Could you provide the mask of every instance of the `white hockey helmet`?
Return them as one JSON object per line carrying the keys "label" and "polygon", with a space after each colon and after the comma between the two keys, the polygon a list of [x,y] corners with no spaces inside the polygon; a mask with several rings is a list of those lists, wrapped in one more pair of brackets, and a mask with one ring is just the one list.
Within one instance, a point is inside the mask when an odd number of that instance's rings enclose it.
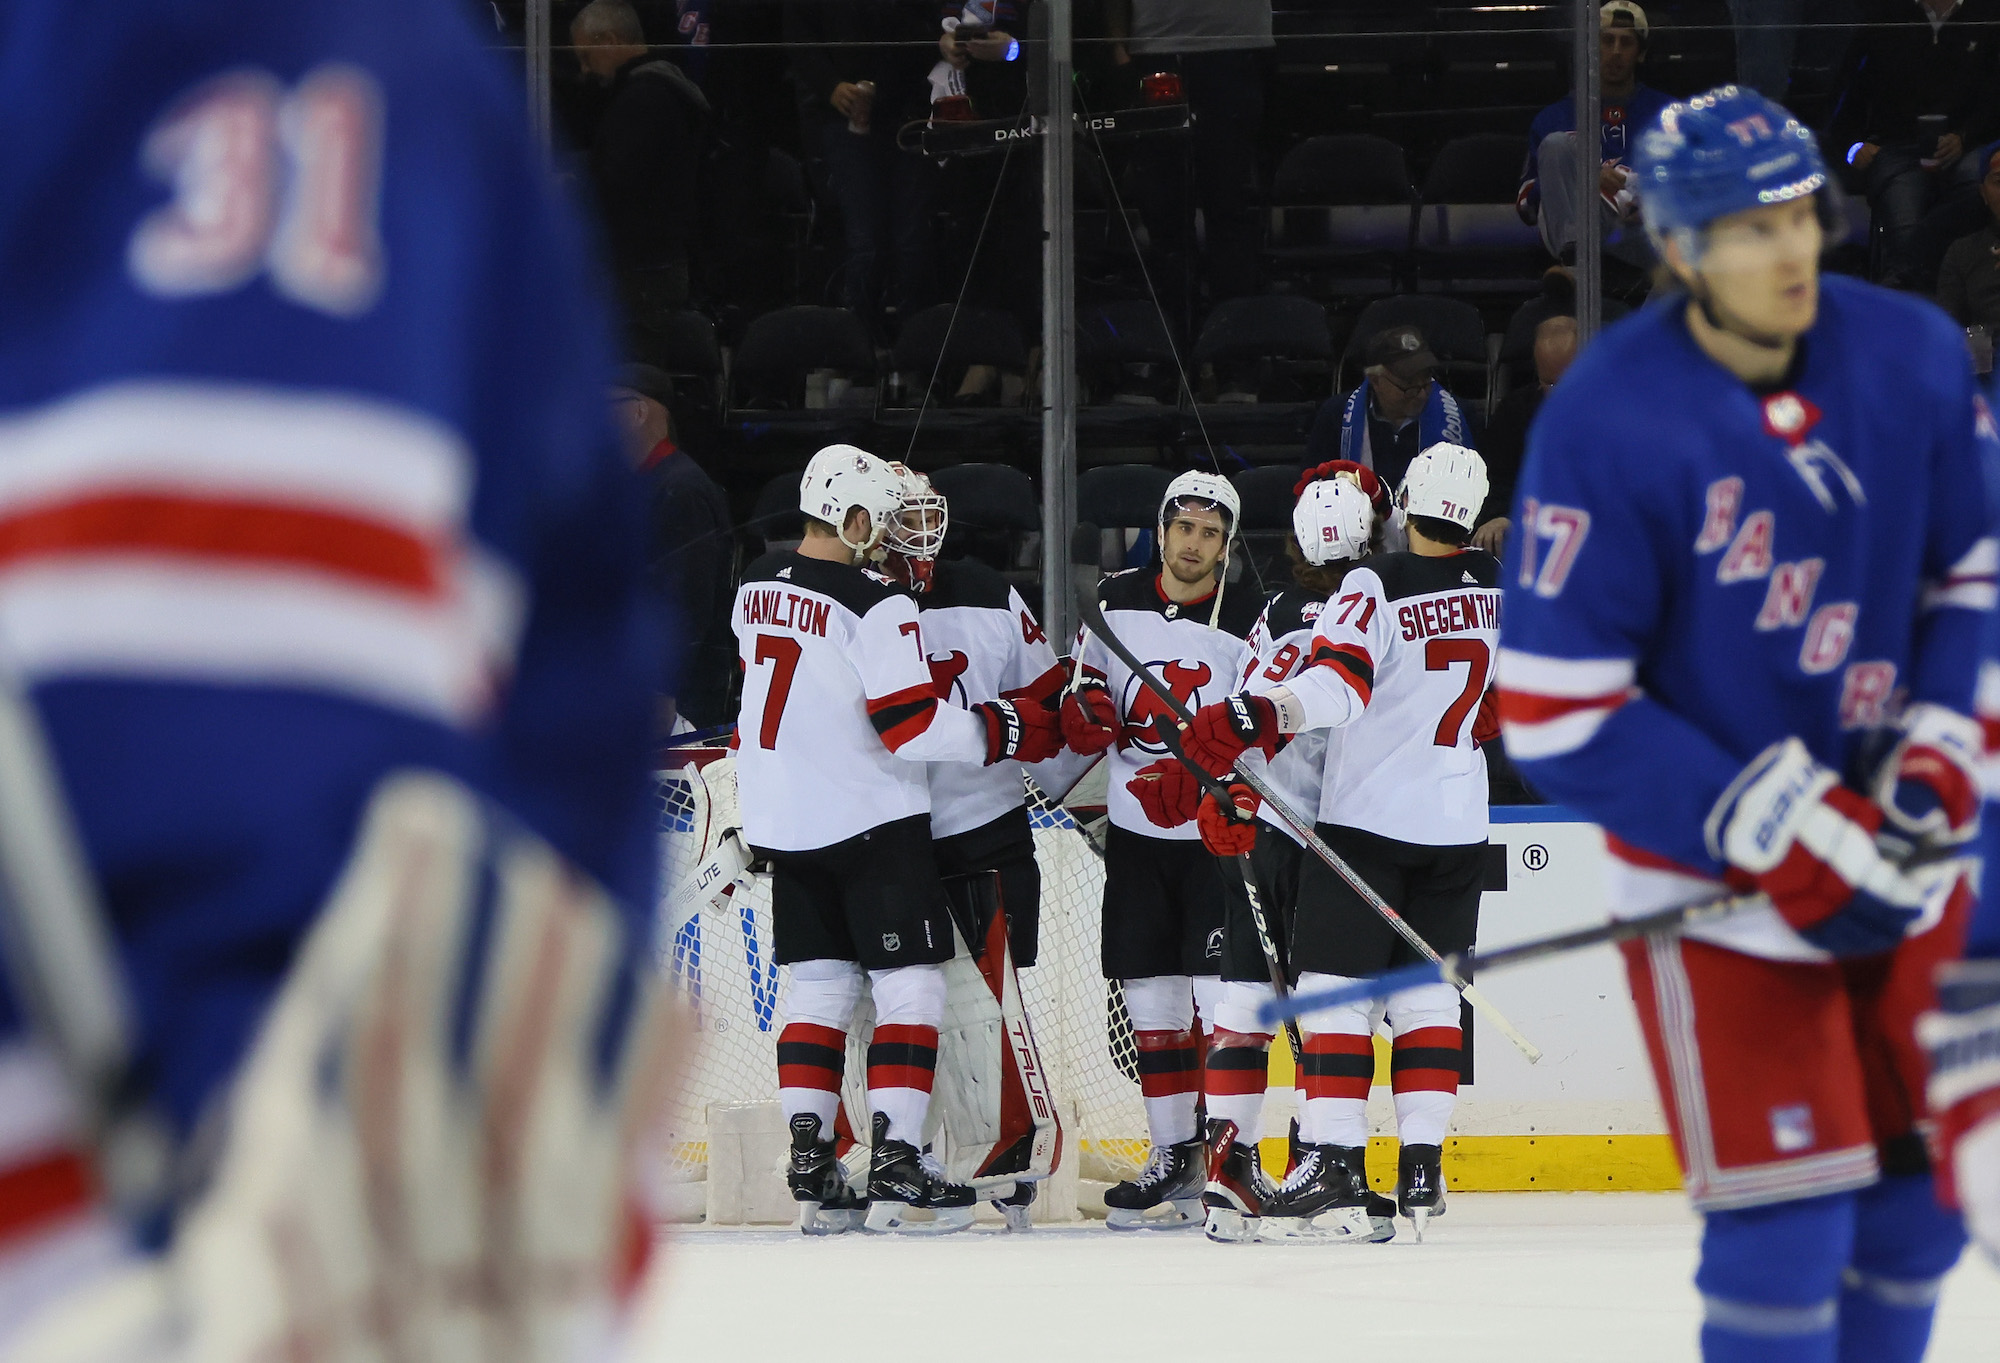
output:
{"label": "white hockey helmet", "polygon": [[1315,566],[1361,558],[1367,553],[1375,519],[1372,501],[1352,477],[1338,476],[1309,483],[1300,496],[1293,511],[1293,527],[1301,552],[1308,563]]}
{"label": "white hockey helmet", "polygon": [[[843,544],[861,555],[874,549],[887,530],[904,495],[904,481],[889,463],[853,445],[840,444],[824,447],[811,458],[801,479],[800,508],[808,516],[834,526]],[[864,544],[847,540],[845,525],[851,509],[858,506],[870,513],[871,536]]]}
{"label": "white hockey helmet", "polygon": [[1208,504],[1221,513],[1224,521],[1225,553],[1233,544],[1241,511],[1240,499],[1235,488],[1227,479],[1214,474],[1190,470],[1179,475],[1169,484],[1161,504],[1158,520],[1158,539],[1163,554],[1166,528],[1179,503],[1191,501]]}
{"label": "white hockey helmet", "polygon": [[1408,468],[1399,500],[1406,517],[1431,517],[1471,530],[1491,486],[1483,459],[1475,450],[1441,441],[1421,451]]}
{"label": "white hockey helmet", "polygon": [[899,462],[890,465],[901,481],[902,495],[897,509],[888,522],[882,545],[891,557],[896,575],[918,590],[928,589],[936,560],[943,546],[948,520],[948,505],[943,495],[937,492],[928,477]]}

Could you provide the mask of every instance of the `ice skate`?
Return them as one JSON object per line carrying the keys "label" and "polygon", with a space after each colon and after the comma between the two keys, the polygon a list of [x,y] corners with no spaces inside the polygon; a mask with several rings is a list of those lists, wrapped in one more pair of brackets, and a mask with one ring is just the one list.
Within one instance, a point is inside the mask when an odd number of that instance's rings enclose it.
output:
{"label": "ice skate", "polygon": [[1366,1196],[1366,1207],[1371,1229],[1370,1243],[1383,1243],[1393,1240],[1396,1234],[1397,1204],[1390,1198],[1373,1190],[1369,1183],[1366,1167],[1366,1146],[1332,1146],[1333,1152],[1349,1169]]}
{"label": "ice skate", "polygon": [[1014,1184],[1012,1191],[1002,1196],[989,1198],[991,1205],[1005,1217],[1005,1229],[1009,1232],[1027,1231],[1033,1228],[1029,1210],[1037,1196],[1037,1183],[1030,1181],[1019,1181]]}
{"label": "ice skate", "polygon": [[1364,1243],[1374,1238],[1367,1211],[1367,1190],[1352,1168],[1339,1157],[1338,1146],[1302,1145],[1299,1164],[1290,1177],[1266,1199],[1258,1238],[1269,1242]]}
{"label": "ice skate", "polygon": [[1264,1201],[1275,1189],[1261,1168],[1255,1148],[1237,1140],[1238,1130],[1234,1122],[1219,1119],[1209,1123],[1207,1184],[1202,1199],[1205,1215],[1204,1231],[1208,1239],[1221,1243],[1247,1243],[1256,1240]]}
{"label": "ice skate", "polygon": [[887,1138],[888,1116],[877,1112],[873,1118],[873,1140],[865,1226],[868,1231],[942,1235],[970,1227],[978,1195],[969,1187],[947,1181],[936,1161],[909,1143]]}
{"label": "ice skate", "polygon": [[1206,1185],[1207,1145],[1200,1137],[1166,1147],[1153,1146],[1146,1164],[1136,1178],[1115,1185],[1104,1193],[1108,1228],[1115,1230],[1154,1229],[1180,1229],[1201,1224],[1203,1191]]}
{"label": "ice skate", "polygon": [[1401,1214],[1412,1221],[1418,1242],[1422,1242],[1426,1221],[1445,1212],[1445,1186],[1441,1171],[1441,1147],[1434,1145],[1404,1145],[1399,1154],[1398,1204]]}
{"label": "ice skate", "polygon": [[791,1119],[792,1142],[786,1180],[794,1198],[800,1205],[798,1227],[803,1234],[817,1236],[840,1234],[861,1226],[866,1207],[848,1183],[846,1170],[836,1156],[833,1140],[820,1138],[820,1121],[810,1113],[800,1113]]}

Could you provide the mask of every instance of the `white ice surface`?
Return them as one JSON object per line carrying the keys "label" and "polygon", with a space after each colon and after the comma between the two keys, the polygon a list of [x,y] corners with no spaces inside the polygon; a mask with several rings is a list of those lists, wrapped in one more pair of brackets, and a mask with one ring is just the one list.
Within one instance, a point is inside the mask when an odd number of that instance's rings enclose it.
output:
{"label": "white ice surface", "polygon": [[[1408,1359],[1418,1363],[1647,1363],[1695,1360],[1698,1302],[1691,1285],[1698,1224],[1677,1194],[1456,1194],[1421,1246],[1412,1242],[1406,1222],[1390,1245],[1325,1247],[1211,1245],[1196,1231],[1113,1233],[1094,1221],[1011,1236],[985,1227],[938,1239],[849,1236],[814,1241],[784,1229],[676,1228],[656,1261],[625,1363],[689,1359],[890,1360],[1200,1360]],[[2000,1272],[1970,1251],[1945,1285],[1930,1363],[1996,1363],[2000,1358]]]}

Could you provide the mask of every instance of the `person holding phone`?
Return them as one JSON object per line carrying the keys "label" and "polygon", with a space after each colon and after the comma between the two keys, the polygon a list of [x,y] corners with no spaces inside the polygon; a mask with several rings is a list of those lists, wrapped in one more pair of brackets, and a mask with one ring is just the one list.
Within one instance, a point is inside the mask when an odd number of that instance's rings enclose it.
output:
{"label": "person holding phone", "polygon": [[1931,290],[1947,244],[1978,227],[1985,216],[1976,191],[1981,169],[1969,152],[2000,136],[2000,42],[1992,37],[2000,20],[2000,0],[1863,0],[1858,28],[1844,70],[1839,104],[1826,138],[1830,158],[1843,157],[1849,167],[1849,189],[1865,193],[1884,234],[1880,282],[1899,288]]}

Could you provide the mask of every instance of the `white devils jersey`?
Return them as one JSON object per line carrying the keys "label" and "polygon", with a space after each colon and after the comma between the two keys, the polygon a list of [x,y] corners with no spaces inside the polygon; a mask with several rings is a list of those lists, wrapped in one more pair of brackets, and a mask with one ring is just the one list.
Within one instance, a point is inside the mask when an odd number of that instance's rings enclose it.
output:
{"label": "white devils jersey", "polygon": [[821,848],[898,819],[929,812],[926,760],[983,761],[987,750],[984,720],[938,701],[914,603],[900,588],[860,569],[787,552],[767,554],[748,567],[730,615],[746,677],[738,726],[736,763],[745,836],[755,847],[791,851]]}
{"label": "white devils jersey", "polygon": [[[977,560],[937,561],[929,589],[916,595],[931,675],[940,701],[963,708],[1001,698],[1048,706],[1067,680],[1043,631],[1019,595],[996,571]],[[1025,804],[1022,764],[1009,758],[987,767],[958,762],[931,762],[928,769],[933,836],[945,837],[980,827]]]}
{"label": "white devils jersey", "polygon": [[1309,666],[1285,685],[1305,704],[1305,728],[1343,728],[1328,753],[1319,803],[1319,822],[1360,829],[1409,843],[1438,846],[1483,843],[1489,831],[1486,762],[1471,733],[1498,648],[1501,597],[1496,559],[1479,549],[1434,558],[1403,552],[1378,556],[1350,572],[1320,615]]}
{"label": "white devils jersey", "polygon": [[[1214,595],[1189,603],[1171,603],[1160,588],[1158,569],[1132,569],[1104,578],[1097,588],[1107,627],[1192,711],[1231,695],[1254,656],[1245,640],[1258,615],[1259,599],[1248,590],[1225,591],[1217,626],[1209,627]],[[1126,787],[1140,769],[1170,755],[1155,729],[1168,710],[1102,643],[1084,631],[1079,634],[1078,657],[1085,671],[1104,680],[1123,724],[1119,740],[1108,753],[1108,818],[1117,827],[1164,840],[1197,840],[1200,834],[1195,820],[1169,830],[1152,822]]]}
{"label": "white devils jersey", "polygon": [[[1246,641],[1254,654],[1241,679],[1240,689],[1261,693],[1287,681],[1308,666],[1324,601],[1299,587],[1288,587],[1273,594]],[[1247,760],[1263,766],[1265,775],[1288,805],[1305,817],[1314,818],[1318,809],[1326,751],[1331,738],[1331,730],[1315,729],[1296,734],[1268,764],[1255,748],[1246,753]],[[1258,812],[1261,821],[1299,843],[1299,837],[1266,805]]]}

